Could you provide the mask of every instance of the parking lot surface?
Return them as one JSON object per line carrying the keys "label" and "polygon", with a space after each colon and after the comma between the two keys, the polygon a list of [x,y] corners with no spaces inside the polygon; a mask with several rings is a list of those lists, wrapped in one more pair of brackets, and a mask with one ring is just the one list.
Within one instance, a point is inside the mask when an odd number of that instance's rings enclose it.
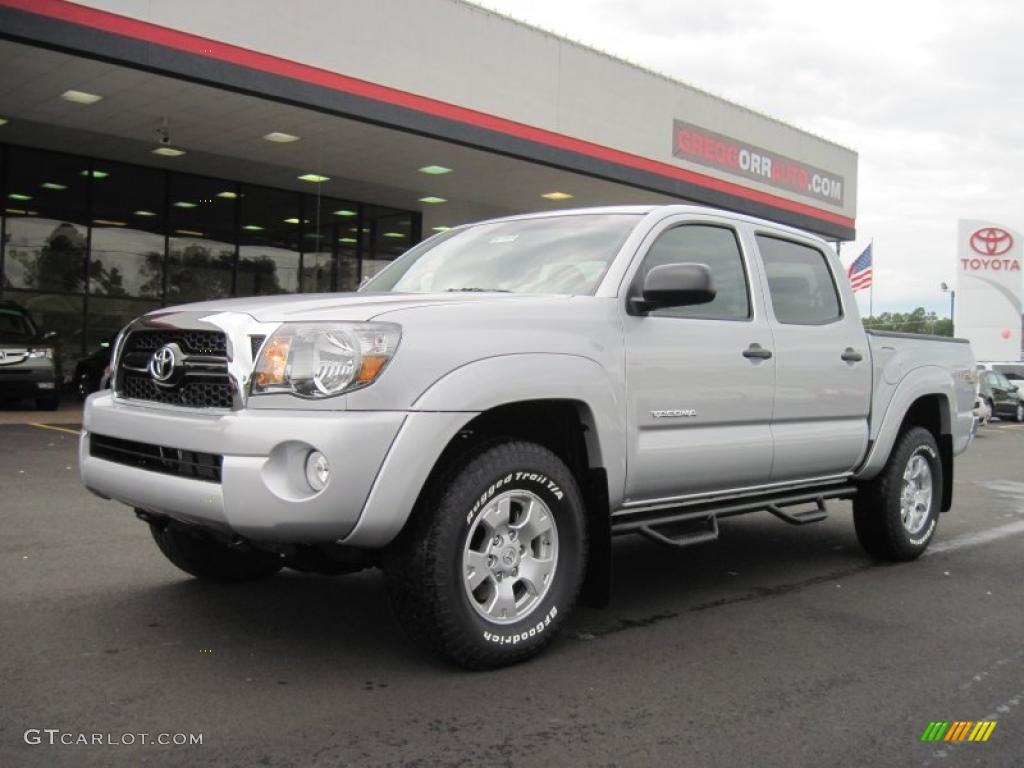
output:
{"label": "parking lot surface", "polygon": [[[129,508],[91,496],[78,484],[75,426],[0,425],[0,681],[0,765],[378,766],[647,765],[738,766],[1024,766],[1024,471],[1024,426],[993,424],[957,464],[954,510],[942,517],[931,551],[915,564],[878,565],[859,550],[847,503],[836,504],[826,522],[794,529],[763,513],[724,521],[719,543],[672,552],[633,536],[615,542],[615,586],[610,608],[577,610],[567,633],[536,661],[494,672],[466,674],[414,651],[388,610],[382,577],[375,570],[333,579],[287,572],[264,582],[216,587],[194,581],[167,562]],[[986,743],[921,742],[931,721],[998,721]],[[105,744],[59,744],[95,733],[114,743],[141,734],[201,734],[202,745]],[[40,731],[40,744],[25,743],[29,731]],[[48,744],[45,729],[57,730],[57,744]]]}

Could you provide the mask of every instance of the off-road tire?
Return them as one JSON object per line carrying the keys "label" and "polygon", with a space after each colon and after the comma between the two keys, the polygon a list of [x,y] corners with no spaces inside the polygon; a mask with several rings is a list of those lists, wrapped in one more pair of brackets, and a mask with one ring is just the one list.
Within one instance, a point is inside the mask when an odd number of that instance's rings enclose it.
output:
{"label": "off-road tire", "polygon": [[[917,558],[927,549],[937,526],[945,479],[942,473],[942,464],[937,443],[931,432],[921,427],[912,427],[899,436],[883,471],[872,480],[862,485],[853,501],[853,514],[856,533],[860,543],[867,553],[880,560],[895,561],[909,561]],[[926,460],[930,468],[932,485],[930,509],[922,530],[912,536],[903,524],[901,502],[905,471],[911,458],[919,454]]]}
{"label": "off-road tire", "polygon": [[[576,479],[564,462],[547,448],[527,441],[502,439],[483,444],[437,473],[422,495],[412,518],[385,556],[384,565],[389,593],[396,617],[411,640],[447,660],[468,669],[487,669],[520,662],[537,654],[555,637],[576,601],[583,580],[588,549],[585,509]],[[483,516],[490,500],[500,498],[501,493],[528,491],[548,506],[556,528],[558,557],[545,594],[528,614],[513,623],[499,624],[486,619],[473,606],[464,581],[463,554],[475,522]]]}
{"label": "off-road tire", "polygon": [[224,583],[254,580],[270,576],[282,568],[280,558],[270,553],[237,550],[199,533],[193,533],[172,525],[152,523],[150,527],[153,537],[162,553],[179,569],[201,580]]}

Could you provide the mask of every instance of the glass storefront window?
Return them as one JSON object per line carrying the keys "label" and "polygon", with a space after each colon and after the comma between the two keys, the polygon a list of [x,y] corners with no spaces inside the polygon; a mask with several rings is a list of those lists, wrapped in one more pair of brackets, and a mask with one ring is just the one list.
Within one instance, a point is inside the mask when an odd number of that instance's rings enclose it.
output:
{"label": "glass storefront window", "polygon": [[160,298],[163,292],[165,233],[165,171],[111,163],[106,165],[108,175],[93,186],[92,234],[89,264],[89,292],[98,295]]}
{"label": "glass storefront window", "polygon": [[174,304],[233,295],[233,276],[236,253],[235,239],[238,192],[236,185],[213,179],[173,173],[169,183],[167,284],[166,303]]}
{"label": "glass storefront window", "polygon": [[359,219],[359,206],[355,203],[328,198],[319,198],[311,195],[305,197],[306,224],[304,242],[302,291],[307,292],[352,291],[358,286],[359,276],[357,233],[349,232],[350,228],[357,227]]}
{"label": "glass storefront window", "polygon": [[364,251],[365,256],[362,265],[362,280],[373,276],[412,246],[416,239],[413,229],[414,225],[412,213],[378,207],[366,207],[364,227],[369,231],[365,233],[369,246],[368,253]]}
{"label": "glass storefront window", "polygon": [[9,148],[4,212],[6,216],[6,244],[3,287],[44,291],[83,292],[85,285],[85,261],[88,237],[87,211],[89,168],[85,160],[63,155],[19,148]]}
{"label": "glass storefront window", "polygon": [[419,214],[316,195],[268,188],[165,170],[0,144],[0,188],[5,196],[0,214],[5,235],[0,252],[0,297],[27,306],[45,330],[57,331],[65,372],[136,316],[160,306],[221,297],[296,292],[351,291],[419,239]]}
{"label": "glass storefront window", "polygon": [[298,275],[300,259],[300,240],[303,224],[300,218],[300,194],[254,186],[244,185],[241,189],[240,207],[239,256],[237,292],[241,295],[260,295],[297,292],[298,288]]}

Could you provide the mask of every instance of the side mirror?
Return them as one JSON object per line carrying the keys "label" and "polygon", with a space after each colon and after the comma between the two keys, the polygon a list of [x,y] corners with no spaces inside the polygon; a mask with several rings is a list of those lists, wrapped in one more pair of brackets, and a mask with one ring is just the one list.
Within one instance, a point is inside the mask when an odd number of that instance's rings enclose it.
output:
{"label": "side mirror", "polygon": [[1020,388],[1016,385],[1010,384],[1007,391],[1012,394],[1018,393],[1019,389]]}
{"label": "side mirror", "polygon": [[630,298],[630,307],[634,314],[645,314],[656,309],[704,304],[713,301],[716,295],[713,278],[708,266],[703,264],[687,263],[659,265],[651,269],[645,277],[641,296]]}

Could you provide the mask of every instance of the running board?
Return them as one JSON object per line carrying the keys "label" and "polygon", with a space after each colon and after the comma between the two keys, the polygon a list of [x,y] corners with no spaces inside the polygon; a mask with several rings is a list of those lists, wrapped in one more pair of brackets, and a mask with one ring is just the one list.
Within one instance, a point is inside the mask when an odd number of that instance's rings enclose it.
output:
{"label": "running board", "polygon": [[[621,512],[611,517],[611,531],[613,535],[638,533],[659,543],[675,547],[682,547],[714,541],[719,536],[718,519],[754,512],[767,511],[791,525],[803,525],[824,520],[828,516],[825,500],[850,498],[857,493],[857,486],[850,484],[839,484],[830,487],[788,493],[784,492],[702,502],[676,507],[661,508],[632,512]],[[798,512],[788,512],[786,508],[806,504],[816,505],[814,509]]]}

